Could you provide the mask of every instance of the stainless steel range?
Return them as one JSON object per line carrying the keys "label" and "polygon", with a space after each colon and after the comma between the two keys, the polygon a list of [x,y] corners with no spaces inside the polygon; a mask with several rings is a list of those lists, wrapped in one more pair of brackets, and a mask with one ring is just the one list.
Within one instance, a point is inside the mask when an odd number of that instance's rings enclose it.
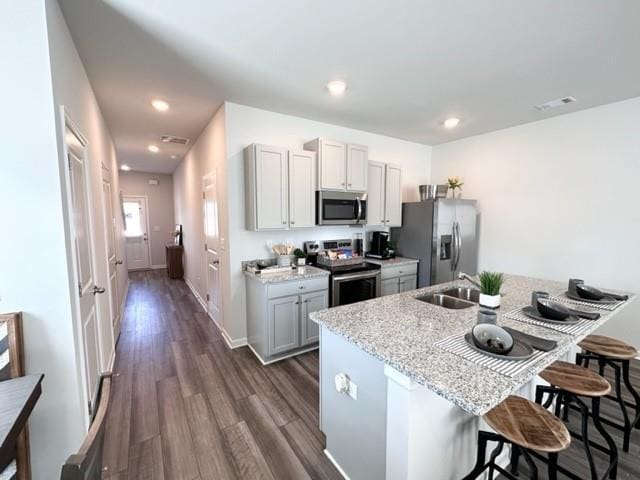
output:
{"label": "stainless steel range", "polygon": [[381,275],[380,266],[363,262],[364,258],[360,257],[360,261],[352,259],[348,265],[339,265],[339,261],[332,265],[328,265],[322,262],[318,262],[318,256],[330,250],[348,252],[352,252],[354,247],[352,239],[343,240],[329,240],[317,242],[305,242],[304,247],[311,264],[330,271],[330,306],[332,307],[354,303],[379,297],[381,293]]}

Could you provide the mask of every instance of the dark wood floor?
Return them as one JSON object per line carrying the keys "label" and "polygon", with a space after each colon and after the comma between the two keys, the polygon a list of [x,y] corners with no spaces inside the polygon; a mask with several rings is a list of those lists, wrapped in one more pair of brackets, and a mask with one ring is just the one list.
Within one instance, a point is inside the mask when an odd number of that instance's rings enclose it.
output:
{"label": "dark wood floor", "polygon": [[261,366],[247,347],[230,350],[184,282],[168,280],[163,270],[133,273],[116,356],[114,388],[107,424],[104,457],[107,478],[111,480],[154,479],[178,480],[183,479],[338,479],[342,478],[323,454],[325,438],[318,428],[318,353],[313,352],[266,367]]}
{"label": "dark wood floor", "polygon": [[[630,452],[626,453],[622,452],[622,433],[614,428],[604,426],[616,442],[619,452],[618,480],[640,480],[640,430],[636,429],[632,434]],[[577,440],[573,440],[571,446],[565,451],[560,453],[559,460],[560,464],[582,478],[589,479],[590,475],[583,444]],[[622,423],[622,418],[621,410],[617,404],[609,400],[602,400],[601,412],[603,417]],[[592,448],[593,455],[599,472],[604,472],[608,464],[608,456]],[[640,393],[640,362],[632,361],[630,379]],[[571,430],[579,433],[581,426],[579,413],[572,411],[568,425]],[[589,432],[590,438],[604,445],[604,441],[594,427],[590,427]],[[536,462],[539,468],[540,480],[548,480],[546,468],[542,463]],[[607,368],[605,375],[614,386],[612,370]],[[527,478],[528,469],[525,464],[521,470],[521,478]],[[630,418],[635,414],[634,409],[629,409]],[[631,395],[625,393],[627,400],[632,401]],[[592,369],[597,370],[593,364]],[[561,479],[566,477],[559,475]]]}

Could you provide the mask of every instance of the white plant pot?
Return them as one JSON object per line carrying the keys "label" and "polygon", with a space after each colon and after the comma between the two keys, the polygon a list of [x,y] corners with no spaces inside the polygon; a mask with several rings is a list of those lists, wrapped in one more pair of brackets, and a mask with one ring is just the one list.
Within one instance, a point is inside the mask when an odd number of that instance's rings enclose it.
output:
{"label": "white plant pot", "polygon": [[487,295],[481,293],[479,298],[479,302],[481,306],[492,308],[496,308],[500,306],[500,302],[501,296],[499,295]]}

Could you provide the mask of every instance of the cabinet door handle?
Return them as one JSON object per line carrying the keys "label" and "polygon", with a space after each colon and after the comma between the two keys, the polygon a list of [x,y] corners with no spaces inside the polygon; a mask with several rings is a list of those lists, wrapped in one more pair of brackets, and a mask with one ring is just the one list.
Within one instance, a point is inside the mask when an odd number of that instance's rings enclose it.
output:
{"label": "cabinet door handle", "polygon": [[341,182],[341,186],[345,186],[345,182]]}
{"label": "cabinet door handle", "polygon": [[305,298],[304,303],[308,303],[309,301],[310,300],[306,299]]}
{"label": "cabinet door handle", "polygon": [[295,302],[295,305],[300,305],[300,302]]}
{"label": "cabinet door handle", "polygon": [[352,183],[348,183],[348,186],[351,187],[352,185]]}
{"label": "cabinet door handle", "polygon": [[287,222],[286,221],[282,221],[282,224],[285,225],[286,225]]}
{"label": "cabinet door handle", "polygon": [[299,289],[301,290],[305,288],[302,284],[300,287],[299,285]]}
{"label": "cabinet door handle", "polygon": [[294,223],[295,225],[295,221],[294,221],[289,222],[293,225]]}

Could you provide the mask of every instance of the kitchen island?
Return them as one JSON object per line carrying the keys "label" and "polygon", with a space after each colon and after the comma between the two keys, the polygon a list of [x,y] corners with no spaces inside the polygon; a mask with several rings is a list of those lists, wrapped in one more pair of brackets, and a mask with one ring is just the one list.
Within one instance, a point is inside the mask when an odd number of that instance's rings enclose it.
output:
{"label": "kitchen island", "polygon": [[320,324],[320,427],[327,437],[326,453],[350,480],[366,479],[459,479],[469,472],[475,460],[477,431],[482,425],[481,416],[511,394],[517,394],[533,399],[539,373],[554,360],[574,358],[576,344],[627,306],[634,298],[612,311],[600,310],[600,320],[583,322],[579,332],[567,333],[510,319],[504,315],[530,303],[531,292],[535,290],[547,291],[552,295],[562,295],[566,288],[564,283],[508,275],[504,285],[499,324],[557,342],[557,348],[539,356],[522,371],[510,376],[482,366],[444,349],[438,343],[469,331],[476,322],[478,306],[459,310],[452,310],[420,301],[416,297],[458,286],[472,286],[466,282],[458,281],[313,313],[309,317]]}

